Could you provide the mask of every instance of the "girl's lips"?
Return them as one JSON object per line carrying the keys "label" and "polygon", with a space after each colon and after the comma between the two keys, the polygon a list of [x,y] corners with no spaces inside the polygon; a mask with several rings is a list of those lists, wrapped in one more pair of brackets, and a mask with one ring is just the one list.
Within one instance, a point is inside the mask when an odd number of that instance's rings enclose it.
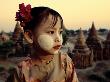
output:
{"label": "girl's lips", "polygon": [[53,47],[55,50],[60,49],[61,45],[58,45]]}

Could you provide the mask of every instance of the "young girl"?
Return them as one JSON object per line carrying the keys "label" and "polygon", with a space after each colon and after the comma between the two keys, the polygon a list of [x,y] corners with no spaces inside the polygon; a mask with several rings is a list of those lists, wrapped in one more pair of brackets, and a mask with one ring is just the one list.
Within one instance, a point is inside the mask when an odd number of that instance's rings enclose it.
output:
{"label": "young girl", "polygon": [[25,7],[24,4],[20,4],[19,7],[19,12],[17,12],[16,20],[19,21],[24,30],[24,34],[25,38],[27,41],[31,46],[31,52],[30,57],[26,58],[18,63],[15,71],[8,77],[7,82],[78,82],[74,66],[71,60],[68,56],[67,54],[61,52],[60,49],[62,45],[63,40],[62,39],[62,33],[64,28],[63,21],[63,20],[60,14],[56,11],[50,8],[46,7],[37,7],[31,8],[30,4]]}

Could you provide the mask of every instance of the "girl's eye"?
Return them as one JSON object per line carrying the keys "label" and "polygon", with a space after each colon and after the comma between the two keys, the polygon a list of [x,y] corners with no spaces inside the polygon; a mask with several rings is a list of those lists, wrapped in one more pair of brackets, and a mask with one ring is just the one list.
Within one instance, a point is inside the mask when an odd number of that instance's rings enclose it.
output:
{"label": "girl's eye", "polygon": [[60,31],[60,33],[61,35],[63,31]]}
{"label": "girl's eye", "polygon": [[50,31],[46,33],[53,34],[54,34],[54,31]]}

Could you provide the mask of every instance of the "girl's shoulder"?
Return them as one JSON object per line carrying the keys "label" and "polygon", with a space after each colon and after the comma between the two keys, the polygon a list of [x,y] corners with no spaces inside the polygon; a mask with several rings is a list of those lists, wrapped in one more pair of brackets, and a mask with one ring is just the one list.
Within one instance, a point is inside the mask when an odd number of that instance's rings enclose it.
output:
{"label": "girl's shoulder", "polygon": [[[25,61],[26,59],[30,59],[28,58],[24,57],[26,58],[22,57],[24,58],[20,57],[12,57],[14,58],[9,58],[2,60],[4,59],[0,60],[0,79],[1,77],[0,81],[1,82],[1,81],[5,82],[6,82],[7,79],[11,76],[19,71],[18,69],[18,65],[19,66],[21,62]],[[2,79],[3,80],[1,80],[1,79]]]}
{"label": "girl's shoulder", "polygon": [[[64,64],[63,67],[65,71],[67,78],[66,76],[67,80],[67,81],[71,79],[72,80],[74,72],[75,74],[75,69],[74,64],[72,60],[68,55],[67,53],[62,53],[61,55],[61,59]],[[70,82],[71,82],[71,81],[70,80]]]}
{"label": "girl's shoulder", "polygon": [[75,66],[74,68],[74,63],[70,57],[69,57],[67,53],[61,52],[61,60],[63,64],[63,68],[68,71],[71,72],[72,72],[73,69],[74,71]]}
{"label": "girl's shoulder", "polygon": [[15,57],[11,58],[7,59],[7,60],[9,64],[9,68],[8,66],[9,70],[13,70],[20,71],[18,70],[24,66],[22,65],[27,65],[27,62],[31,61],[31,58],[27,57]]}
{"label": "girl's shoulder", "polygon": [[73,64],[73,63],[72,59],[68,56],[68,54],[64,52],[60,52],[61,54],[60,53],[61,59],[61,60],[67,63]]}
{"label": "girl's shoulder", "polygon": [[7,60],[13,64],[18,65],[23,62],[30,61],[32,59],[29,57],[12,57],[14,58],[10,58]]}

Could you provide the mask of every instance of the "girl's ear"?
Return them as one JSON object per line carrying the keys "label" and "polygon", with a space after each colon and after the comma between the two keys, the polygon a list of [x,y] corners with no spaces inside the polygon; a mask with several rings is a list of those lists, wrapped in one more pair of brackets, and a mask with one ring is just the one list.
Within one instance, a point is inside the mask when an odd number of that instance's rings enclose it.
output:
{"label": "girl's ear", "polygon": [[33,43],[33,39],[32,32],[29,30],[28,30],[24,32],[24,36],[25,40],[29,43]]}

